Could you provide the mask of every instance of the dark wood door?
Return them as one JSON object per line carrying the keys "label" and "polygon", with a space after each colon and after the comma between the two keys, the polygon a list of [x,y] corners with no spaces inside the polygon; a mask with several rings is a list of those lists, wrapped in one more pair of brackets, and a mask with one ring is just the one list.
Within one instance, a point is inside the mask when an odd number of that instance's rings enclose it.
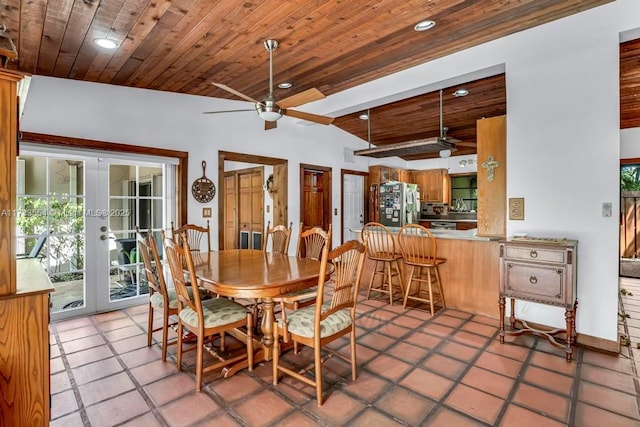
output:
{"label": "dark wood door", "polygon": [[302,231],[315,226],[319,226],[327,231],[331,222],[332,199],[331,188],[332,188],[331,169],[325,167],[309,165],[301,165],[301,213]]}
{"label": "dark wood door", "polygon": [[237,235],[236,224],[237,200],[236,175],[234,172],[225,173],[224,182],[224,248],[237,248]]}

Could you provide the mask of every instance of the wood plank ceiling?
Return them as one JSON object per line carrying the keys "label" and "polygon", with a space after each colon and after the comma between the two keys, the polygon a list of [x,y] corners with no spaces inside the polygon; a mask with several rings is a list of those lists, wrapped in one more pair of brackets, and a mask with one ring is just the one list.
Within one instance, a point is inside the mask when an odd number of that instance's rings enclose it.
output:
{"label": "wood plank ceiling", "polygon": [[620,44],[620,129],[640,127],[640,39],[630,41]]}
{"label": "wood plank ceiling", "polygon": [[[268,86],[268,54],[261,43],[268,38],[278,39],[280,46],[274,54],[274,82],[291,81],[292,89],[276,89],[275,96],[280,99],[313,87],[329,95],[455,52],[607,3],[613,0],[385,0],[375,2],[322,0],[223,0],[4,0],[0,16],[7,28],[6,33],[18,46],[19,60],[9,66],[26,73],[223,98],[234,98],[229,93],[211,85],[214,80],[260,100],[266,94]],[[407,123],[401,104],[374,112],[372,118],[394,130],[392,119]],[[474,122],[481,115],[489,116],[505,109],[495,104],[505,94],[497,94],[485,113],[479,109],[483,101],[472,92],[469,98],[475,105],[466,120]],[[452,135],[472,139],[461,114],[445,110],[445,119]],[[116,50],[106,50],[95,45],[93,40],[103,36],[120,44]],[[374,143],[391,143],[401,138],[382,130],[372,138]],[[413,31],[414,24],[425,19],[435,20],[437,26],[425,32]],[[432,108],[435,104],[432,95],[413,99],[422,108]],[[345,118],[338,121],[342,127],[360,135],[353,120]],[[499,79],[476,83],[482,92],[484,86],[497,88]],[[409,131],[421,136],[427,129],[415,128]],[[455,103],[447,100],[444,107],[457,108]],[[437,116],[437,108],[425,115],[429,117]],[[419,108],[406,104],[405,109]]]}

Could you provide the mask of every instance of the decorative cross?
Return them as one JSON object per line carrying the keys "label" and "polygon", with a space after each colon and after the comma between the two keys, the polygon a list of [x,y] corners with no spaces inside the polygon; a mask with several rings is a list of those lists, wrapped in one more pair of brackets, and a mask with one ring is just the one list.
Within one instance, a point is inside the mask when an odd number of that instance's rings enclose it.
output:
{"label": "decorative cross", "polygon": [[488,156],[487,161],[483,162],[482,165],[483,168],[487,169],[487,181],[491,183],[494,179],[494,169],[499,166],[499,162],[495,160],[493,156]]}

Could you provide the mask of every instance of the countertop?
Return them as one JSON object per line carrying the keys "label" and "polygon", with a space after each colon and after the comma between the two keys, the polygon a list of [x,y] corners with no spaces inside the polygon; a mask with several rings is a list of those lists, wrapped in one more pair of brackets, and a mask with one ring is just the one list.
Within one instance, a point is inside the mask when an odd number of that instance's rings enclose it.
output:
{"label": "countertop", "polygon": [[[477,229],[461,230],[437,229],[430,228],[429,230],[436,239],[456,239],[460,240],[483,241],[496,241],[501,239],[499,238],[476,236]],[[397,234],[401,227],[387,227],[392,233]],[[349,229],[356,234],[359,240],[362,229]]]}

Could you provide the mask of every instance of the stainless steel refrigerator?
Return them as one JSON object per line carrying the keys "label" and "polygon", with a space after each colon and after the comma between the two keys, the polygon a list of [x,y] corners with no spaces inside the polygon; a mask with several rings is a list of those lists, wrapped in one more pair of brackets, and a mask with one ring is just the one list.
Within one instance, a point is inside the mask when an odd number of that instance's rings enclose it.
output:
{"label": "stainless steel refrigerator", "polygon": [[391,183],[381,184],[379,190],[379,201],[380,223],[389,227],[401,227],[410,223],[417,223],[420,209],[420,196],[417,184],[411,184],[399,182],[393,182]]}

